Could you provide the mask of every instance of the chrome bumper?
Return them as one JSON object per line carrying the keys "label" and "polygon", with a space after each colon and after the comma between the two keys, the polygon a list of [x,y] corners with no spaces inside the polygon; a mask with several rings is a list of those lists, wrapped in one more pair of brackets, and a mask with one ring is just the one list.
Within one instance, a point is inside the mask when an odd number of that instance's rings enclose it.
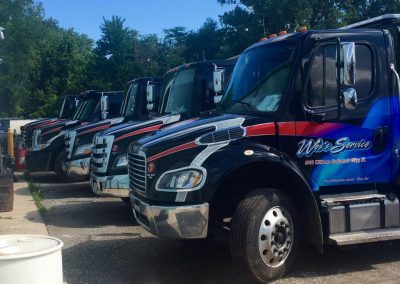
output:
{"label": "chrome bumper", "polygon": [[90,171],[90,157],[86,158],[76,160],[68,161],[63,163],[64,171],[69,177],[84,177],[89,175]]}
{"label": "chrome bumper", "polygon": [[207,237],[209,212],[209,204],[205,203],[193,205],[181,206],[152,206],[138,199],[130,192],[131,205],[137,222],[153,234],[162,237],[178,239],[199,239]]}
{"label": "chrome bumper", "polygon": [[94,193],[98,195],[111,196],[124,198],[129,196],[129,182],[128,175],[107,176],[101,177],[91,174],[90,181],[91,186]]}

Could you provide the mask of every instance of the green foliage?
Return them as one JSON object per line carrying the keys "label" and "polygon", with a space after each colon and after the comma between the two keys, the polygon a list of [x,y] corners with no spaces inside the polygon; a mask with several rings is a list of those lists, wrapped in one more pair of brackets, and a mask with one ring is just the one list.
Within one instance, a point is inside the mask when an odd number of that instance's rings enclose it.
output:
{"label": "green foliage", "polygon": [[0,26],[4,27],[6,40],[0,42],[0,58],[4,60],[0,65],[0,116],[16,116],[33,117],[56,116],[64,95],[76,94],[86,89],[113,90],[123,90],[126,86],[126,82],[137,77],[162,75],[169,69],[188,62],[231,57],[238,54],[261,38],[281,30],[294,31],[297,27],[305,25],[313,29],[334,28],[383,14],[400,12],[400,1],[394,0],[215,0],[222,5],[232,5],[232,9],[219,17],[219,23],[209,18],[198,30],[187,30],[183,25],[165,29],[162,39],[156,35],[144,35],[125,26],[125,19],[115,16],[110,19],[104,19],[100,27],[102,37],[95,43],[85,35],[61,28],[55,19],[46,19],[42,5],[32,0],[0,0]]}

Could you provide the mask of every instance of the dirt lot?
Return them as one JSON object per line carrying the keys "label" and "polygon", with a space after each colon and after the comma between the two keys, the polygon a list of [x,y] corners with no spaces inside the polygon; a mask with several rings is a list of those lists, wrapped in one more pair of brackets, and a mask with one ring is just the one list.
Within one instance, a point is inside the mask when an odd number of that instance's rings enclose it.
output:
{"label": "dirt lot", "polygon": [[[60,238],[64,243],[63,256],[65,281],[69,283],[237,283],[249,283],[248,279],[239,274],[232,264],[227,243],[222,241],[216,241],[206,244],[185,244],[174,241],[160,239],[149,234],[134,221],[130,208],[118,199],[97,197],[92,193],[88,183],[66,184],[58,184],[53,174],[32,174],[33,179],[42,185],[44,192],[43,204],[48,210],[44,218],[50,235]],[[343,249],[331,248],[323,256],[312,250],[302,250],[292,272],[278,283],[399,283],[400,275],[400,241],[348,247]]]}

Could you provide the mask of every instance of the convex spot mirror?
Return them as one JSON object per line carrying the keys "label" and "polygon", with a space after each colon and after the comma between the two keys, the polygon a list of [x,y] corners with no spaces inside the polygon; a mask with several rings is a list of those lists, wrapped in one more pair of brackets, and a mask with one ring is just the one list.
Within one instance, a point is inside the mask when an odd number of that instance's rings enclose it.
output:
{"label": "convex spot mirror", "polygon": [[346,89],[342,89],[341,92],[343,103],[343,107],[347,110],[355,110],[357,106],[357,94],[355,89],[353,88],[344,88]]}
{"label": "convex spot mirror", "polygon": [[225,69],[216,67],[215,65],[215,69],[213,73],[213,86],[215,94],[214,99],[214,103],[218,103],[221,101],[224,90],[225,74]]}
{"label": "convex spot mirror", "polygon": [[146,87],[146,91],[147,109],[149,111],[153,111],[155,103],[155,97],[154,99],[155,93],[155,85],[150,82],[149,82],[147,86]]}
{"label": "convex spot mirror", "polygon": [[108,116],[109,104],[108,96],[102,95],[101,98],[101,116],[104,121],[105,118],[106,120]]}

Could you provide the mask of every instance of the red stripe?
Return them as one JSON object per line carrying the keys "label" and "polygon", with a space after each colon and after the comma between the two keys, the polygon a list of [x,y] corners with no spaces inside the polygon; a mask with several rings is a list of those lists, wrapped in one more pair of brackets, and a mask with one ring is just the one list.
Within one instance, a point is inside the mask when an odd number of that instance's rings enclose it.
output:
{"label": "red stripe", "polygon": [[148,162],[153,161],[160,158],[174,153],[192,148],[199,146],[193,141],[191,142],[189,142],[182,145],[177,146],[168,150],[162,152],[151,157],[147,160]]}
{"label": "red stripe", "polygon": [[48,131],[41,134],[42,136],[47,134],[61,130],[63,127],[59,127]]}
{"label": "red stripe", "polygon": [[52,124],[55,124],[57,122],[61,122],[56,120],[54,121],[49,121],[41,123],[40,123],[37,125],[32,127],[32,129],[35,129],[41,127],[48,126]]}
{"label": "red stripe", "polygon": [[145,128],[133,131],[134,132],[127,133],[115,139],[114,142],[116,142],[123,139],[136,135],[148,132],[153,131],[159,130],[162,126],[162,124],[158,124],[160,125],[155,125]]}
{"label": "red stripe", "polygon": [[108,125],[99,126],[95,128],[91,129],[89,129],[78,134],[78,136],[80,136],[91,132],[98,131],[100,130],[109,128],[112,125],[110,124],[106,124]]}
{"label": "red stripe", "polygon": [[296,123],[294,122],[280,122],[278,123],[279,135],[290,136],[295,136],[296,134]]}
{"label": "red stripe", "polygon": [[254,125],[246,127],[246,137],[256,136],[269,135],[274,135],[276,134],[275,129],[275,124],[273,123],[266,123],[262,124]]}

